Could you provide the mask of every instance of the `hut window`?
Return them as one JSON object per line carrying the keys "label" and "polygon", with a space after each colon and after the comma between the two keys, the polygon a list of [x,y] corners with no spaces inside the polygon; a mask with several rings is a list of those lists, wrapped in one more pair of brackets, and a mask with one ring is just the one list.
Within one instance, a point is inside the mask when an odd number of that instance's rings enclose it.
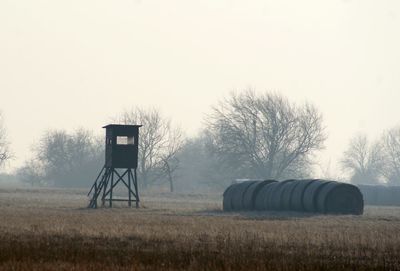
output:
{"label": "hut window", "polygon": [[117,145],[133,145],[134,143],[134,138],[130,136],[129,137],[127,136],[117,136]]}

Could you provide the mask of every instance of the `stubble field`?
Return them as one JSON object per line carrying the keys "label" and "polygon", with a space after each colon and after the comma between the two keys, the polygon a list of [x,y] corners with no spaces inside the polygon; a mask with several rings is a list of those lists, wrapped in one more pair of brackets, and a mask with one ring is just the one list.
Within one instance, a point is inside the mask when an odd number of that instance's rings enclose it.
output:
{"label": "stubble field", "polygon": [[221,208],[221,195],[177,194],[144,194],[142,198],[143,209],[130,209],[122,205],[112,209],[104,208],[93,210],[86,209],[87,201],[84,190],[38,189],[34,190],[14,189],[0,189],[0,270],[373,270],[400,270],[400,207],[366,207],[364,216],[329,216],[292,213],[255,212],[243,213],[222,213]]}

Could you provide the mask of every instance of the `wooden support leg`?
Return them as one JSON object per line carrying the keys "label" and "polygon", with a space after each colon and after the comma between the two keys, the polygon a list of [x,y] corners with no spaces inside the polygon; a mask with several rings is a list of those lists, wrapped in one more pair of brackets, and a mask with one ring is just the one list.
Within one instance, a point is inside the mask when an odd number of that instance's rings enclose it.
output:
{"label": "wooden support leg", "polygon": [[132,195],[131,190],[131,171],[132,170],[128,169],[128,206],[131,207],[131,199]]}
{"label": "wooden support leg", "polygon": [[110,172],[111,171],[107,170],[107,174],[104,178],[103,184],[103,188],[102,203],[103,208],[105,205],[106,191],[107,193],[108,184],[110,180]]}
{"label": "wooden support leg", "polygon": [[112,205],[113,189],[114,185],[114,168],[112,168],[111,171],[111,180],[110,193],[109,206],[111,209]]}
{"label": "wooden support leg", "polygon": [[138,189],[137,180],[137,176],[136,169],[134,169],[134,183],[136,198],[136,208],[139,208],[139,200],[140,202],[139,197]]}

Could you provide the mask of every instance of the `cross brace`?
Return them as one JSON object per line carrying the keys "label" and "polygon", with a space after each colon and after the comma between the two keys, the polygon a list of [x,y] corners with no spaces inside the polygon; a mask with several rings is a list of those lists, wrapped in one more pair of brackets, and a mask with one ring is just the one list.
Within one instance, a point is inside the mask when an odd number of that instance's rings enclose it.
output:
{"label": "cross brace", "polygon": [[[118,172],[115,168],[109,167],[104,166],[98,175],[95,181],[88,194],[91,198],[89,202],[88,208],[97,208],[98,206],[97,202],[100,196],[103,207],[107,201],[111,208],[113,201],[127,201],[130,208],[134,201],[137,209],[139,206],[139,197],[138,190],[136,168],[130,169],[132,168],[125,169],[122,173]],[[113,190],[121,181],[128,190],[128,199],[117,199],[113,198]]]}

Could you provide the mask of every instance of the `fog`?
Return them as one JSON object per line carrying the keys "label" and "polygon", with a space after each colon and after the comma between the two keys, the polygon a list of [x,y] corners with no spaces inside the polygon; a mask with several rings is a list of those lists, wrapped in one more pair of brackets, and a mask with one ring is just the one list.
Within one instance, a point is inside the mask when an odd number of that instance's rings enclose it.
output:
{"label": "fog", "polygon": [[188,135],[193,135],[204,126],[203,118],[212,105],[232,91],[253,88],[256,92],[273,91],[281,93],[296,102],[311,101],[323,114],[328,136],[320,161],[326,166],[331,159],[334,167],[352,135],[358,132],[364,132],[372,137],[379,136],[384,130],[400,124],[398,102],[400,98],[400,34],[400,3],[396,1],[319,1],[315,0],[297,1],[246,1],[224,0],[186,1],[134,0],[108,1],[104,0],[66,1],[42,0],[6,0],[0,2],[0,108],[4,114],[8,136],[15,158],[9,163],[8,170],[16,169],[30,154],[30,148],[48,128],[72,129],[82,126],[103,134],[101,127],[124,109],[135,106],[160,108],[164,115],[171,117],[173,122],[182,126]]}

